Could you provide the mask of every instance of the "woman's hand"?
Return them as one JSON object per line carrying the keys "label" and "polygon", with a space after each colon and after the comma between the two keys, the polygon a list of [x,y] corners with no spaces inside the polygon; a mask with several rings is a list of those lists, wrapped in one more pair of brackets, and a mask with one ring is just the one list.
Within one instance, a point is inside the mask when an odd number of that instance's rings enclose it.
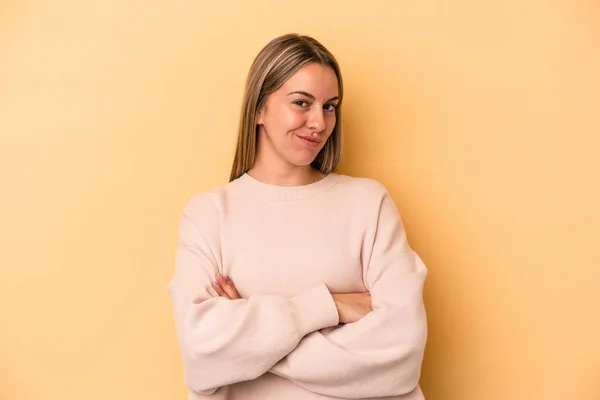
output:
{"label": "woman's hand", "polygon": [[[332,294],[339,316],[340,323],[345,324],[355,322],[359,320],[372,311],[371,296],[367,291],[366,293],[354,293]],[[222,297],[233,300],[241,298],[232,280],[227,276],[223,276],[220,274],[215,274],[215,280],[212,285],[216,292]]]}
{"label": "woman's hand", "polygon": [[372,311],[372,307],[371,296],[369,292],[364,293],[354,293],[332,294],[335,303],[338,311],[340,323],[345,324],[355,322],[359,320]]}
{"label": "woman's hand", "polygon": [[228,276],[224,277],[220,274],[215,274],[216,281],[212,285],[215,290],[219,295],[220,297],[224,297],[232,300],[237,299],[241,299],[241,297],[237,291],[232,280]]}

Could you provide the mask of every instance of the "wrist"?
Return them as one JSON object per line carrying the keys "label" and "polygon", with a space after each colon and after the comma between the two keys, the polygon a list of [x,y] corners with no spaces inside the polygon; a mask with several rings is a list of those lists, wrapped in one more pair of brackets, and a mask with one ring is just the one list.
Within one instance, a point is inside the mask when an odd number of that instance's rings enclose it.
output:
{"label": "wrist", "polygon": [[332,294],[332,296],[335,306],[336,310],[338,314],[338,318],[340,323],[343,323],[342,309],[343,305],[343,295],[339,294]]}

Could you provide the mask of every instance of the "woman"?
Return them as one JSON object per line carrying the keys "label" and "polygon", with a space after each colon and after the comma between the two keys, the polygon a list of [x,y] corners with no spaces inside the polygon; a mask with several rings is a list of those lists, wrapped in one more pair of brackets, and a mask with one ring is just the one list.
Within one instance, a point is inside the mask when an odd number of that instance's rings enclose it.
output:
{"label": "woman", "polygon": [[341,158],[342,141],[341,110],[343,87],[339,66],[332,54],[313,38],[292,34],[273,39],[258,55],[250,70],[244,96],[237,147],[229,184],[194,196],[187,204],[181,216],[175,273],[168,287],[173,299],[177,335],[183,359],[185,382],[190,391],[189,399],[266,400],[354,399],[424,399],[418,384],[427,331],[422,290],[427,271],[418,255],[409,246],[400,216],[387,190],[377,181],[335,174]]}

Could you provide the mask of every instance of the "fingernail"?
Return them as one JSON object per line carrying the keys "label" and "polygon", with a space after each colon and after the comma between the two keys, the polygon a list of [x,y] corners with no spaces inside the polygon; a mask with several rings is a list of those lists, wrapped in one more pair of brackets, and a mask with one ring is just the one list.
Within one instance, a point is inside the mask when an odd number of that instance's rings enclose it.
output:
{"label": "fingernail", "polygon": [[213,287],[218,288],[216,289],[220,289],[221,287],[219,283],[217,282],[213,282]]}
{"label": "fingernail", "polygon": [[231,280],[229,276],[226,276],[225,279],[226,281],[230,282]]}
{"label": "fingernail", "polygon": [[223,275],[220,273],[217,274],[219,278],[223,279]]}

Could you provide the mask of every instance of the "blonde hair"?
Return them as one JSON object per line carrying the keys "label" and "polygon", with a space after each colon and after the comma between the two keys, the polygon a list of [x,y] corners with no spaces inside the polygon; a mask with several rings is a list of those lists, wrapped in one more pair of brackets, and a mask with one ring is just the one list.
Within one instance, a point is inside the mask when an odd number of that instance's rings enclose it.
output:
{"label": "blonde hair", "polygon": [[286,34],[272,40],[258,53],[251,66],[246,82],[239,123],[236,149],[230,176],[230,181],[237,179],[250,169],[254,165],[257,149],[257,118],[269,95],[278,89],[298,70],[309,63],[317,63],[332,68],[337,77],[339,102],[335,109],[336,119],[336,124],[325,145],[310,166],[326,174],[335,172],[341,163],[342,153],[342,119],[341,104],[343,96],[343,84],[339,65],[332,53],[314,38],[308,36],[296,34]]}

